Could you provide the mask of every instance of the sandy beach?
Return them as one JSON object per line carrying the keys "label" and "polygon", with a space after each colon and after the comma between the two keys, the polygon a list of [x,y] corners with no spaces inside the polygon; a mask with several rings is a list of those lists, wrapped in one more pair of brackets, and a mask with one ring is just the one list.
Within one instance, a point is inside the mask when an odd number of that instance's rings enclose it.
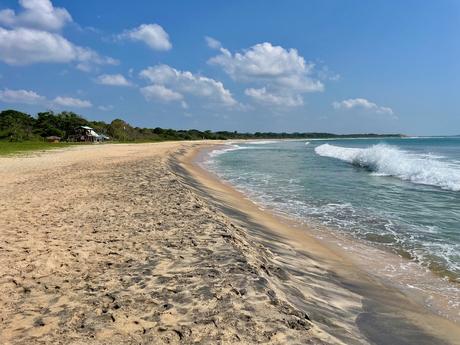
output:
{"label": "sandy beach", "polygon": [[0,159],[0,344],[373,344],[460,344],[460,325],[431,313],[400,292],[377,281],[358,269],[346,256],[309,236],[307,231],[265,212],[195,164],[199,151],[217,143],[177,142],[179,143],[95,145]]}

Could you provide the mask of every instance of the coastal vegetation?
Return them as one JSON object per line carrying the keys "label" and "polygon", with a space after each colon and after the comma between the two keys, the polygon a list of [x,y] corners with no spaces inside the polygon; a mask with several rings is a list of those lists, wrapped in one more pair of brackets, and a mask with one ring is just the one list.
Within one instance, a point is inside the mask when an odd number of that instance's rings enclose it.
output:
{"label": "coastal vegetation", "polygon": [[399,137],[401,134],[351,134],[341,135],[329,133],[307,132],[282,133],[268,132],[242,133],[235,131],[215,131],[207,130],[203,131],[195,129],[183,130],[157,128],[147,128],[135,127],[121,119],[116,119],[108,123],[101,121],[90,121],[75,113],[66,111],[56,113],[51,111],[41,112],[34,116],[15,110],[8,109],[0,112],[0,141],[13,142],[27,142],[32,141],[39,142],[50,136],[56,136],[65,141],[74,134],[77,127],[82,126],[92,127],[98,133],[103,134],[115,141],[124,142],[145,142],[175,140],[202,140],[253,139],[299,139],[332,138],[371,137],[379,137],[384,136]]}
{"label": "coastal vegetation", "polygon": [[72,145],[72,143],[67,143],[65,142],[58,145],[44,141],[38,141],[37,140],[33,141],[11,142],[5,141],[0,141],[0,156],[5,155],[15,154],[21,152],[39,151],[46,150],[54,149]]}

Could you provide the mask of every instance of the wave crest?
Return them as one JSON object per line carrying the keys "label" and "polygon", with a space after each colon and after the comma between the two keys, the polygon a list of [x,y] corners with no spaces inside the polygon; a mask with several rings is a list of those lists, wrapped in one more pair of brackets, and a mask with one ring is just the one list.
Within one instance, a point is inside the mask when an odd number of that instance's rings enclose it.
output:
{"label": "wave crest", "polygon": [[402,150],[396,147],[383,144],[374,145],[367,148],[351,148],[336,146],[328,144],[323,144],[315,148],[315,152],[321,156],[335,158],[366,169],[378,176],[393,176],[413,183],[429,185],[440,187],[447,190],[460,191],[460,166],[456,165],[430,157],[426,155],[411,153]]}

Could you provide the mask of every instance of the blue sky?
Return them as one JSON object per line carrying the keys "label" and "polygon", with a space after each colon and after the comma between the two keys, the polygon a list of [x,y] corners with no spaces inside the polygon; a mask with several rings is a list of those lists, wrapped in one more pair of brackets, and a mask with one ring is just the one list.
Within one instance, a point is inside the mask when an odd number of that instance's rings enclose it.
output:
{"label": "blue sky", "polygon": [[460,88],[460,2],[456,1],[227,1],[99,1],[0,0],[0,109],[13,108],[33,113],[47,109],[74,111],[88,118],[108,121],[120,117],[137,126],[249,131],[325,131],[341,133],[360,132],[398,132],[417,135],[460,134],[459,92]]}

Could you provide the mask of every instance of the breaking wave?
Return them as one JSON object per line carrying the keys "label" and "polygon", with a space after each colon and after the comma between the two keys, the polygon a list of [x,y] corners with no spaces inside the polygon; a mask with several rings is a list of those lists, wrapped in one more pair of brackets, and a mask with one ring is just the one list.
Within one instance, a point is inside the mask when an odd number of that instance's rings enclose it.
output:
{"label": "breaking wave", "polygon": [[255,141],[247,142],[247,144],[256,145],[274,144],[278,143],[276,142],[278,141],[268,140],[257,140],[259,141]]}
{"label": "breaking wave", "polygon": [[235,144],[229,144],[231,145],[227,145],[222,148],[216,149],[211,151],[209,154],[210,157],[216,157],[223,154],[227,152],[244,149],[245,148]]}
{"label": "breaking wave", "polygon": [[439,160],[438,157],[407,152],[396,147],[383,144],[374,145],[367,148],[351,148],[336,146],[328,144],[324,144],[315,148],[315,152],[321,156],[335,158],[366,169],[379,176],[393,176],[414,183],[435,186],[448,190],[456,191],[460,191],[460,166],[449,162]]}

